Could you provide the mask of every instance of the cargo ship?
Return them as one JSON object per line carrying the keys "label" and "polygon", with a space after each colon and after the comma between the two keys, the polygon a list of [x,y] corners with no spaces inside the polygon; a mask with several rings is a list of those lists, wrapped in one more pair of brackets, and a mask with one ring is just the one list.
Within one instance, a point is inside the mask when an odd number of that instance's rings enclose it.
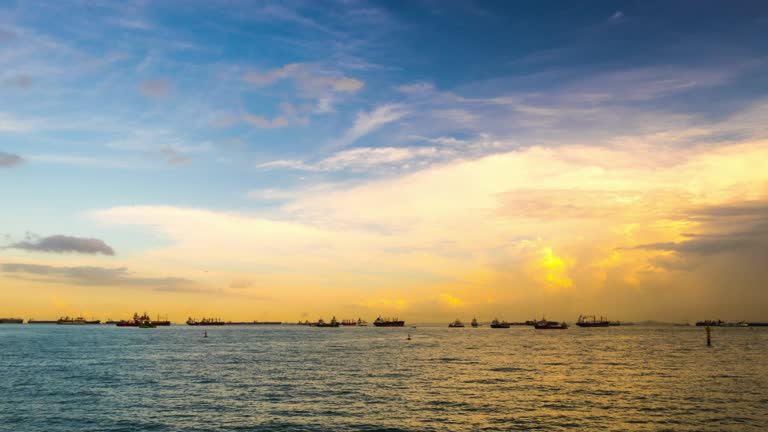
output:
{"label": "cargo ship", "polygon": [[594,315],[590,315],[586,316],[580,315],[577,320],[576,325],[580,327],[608,327],[612,325],[608,320],[601,316],[599,319]]}
{"label": "cargo ship", "polygon": [[91,325],[100,324],[101,320],[87,320],[82,317],[73,318],[66,316],[68,317],[62,317],[56,321],[56,324],[61,325]]}
{"label": "cargo ship", "polygon": [[379,327],[404,327],[405,322],[396,318],[393,319],[389,318],[385,318],[379,317],[373,322],[374,326]]}
{"label": "cargo ship", "polygon": [[568,329],[567,323],[563,322],[562,323],[555,321],[549,321],[542,317],[542,320],[538,321],[534,326],[535,329],[562,329],[560,330]]}
{"label": "cargo ship", "polygon": [[28,322],[28,324],[58,324],[58,321],[56,320],[39,320],[29,319]]}
{"label": "cargo ship", "polygon": [[21,324],[23,323],[23,319],[19,318],[0,318],[0,324]]}
{"label": "cargo ship", "polygon": [[170,321],[157,319],[158,320],[152,320],[146,312],[140,316],[136,313],[134,313],[133,318],[129,320],[122,320],[115,323],[117,327],[141,327],[143,323],[148,323],[155,327],[160,326],[170,326]]}
{"label": "cargo ship", "polygon": [[331,320],[330,322],[325,322],[321,317],[318,321],[318,322],[313,324],[314,327],[339,327],[340,323],[336,320],[335,315]]}
{"label": "cargo ship", "polygon": [[185,323],[190,326],[222,326],[226,324],[225,322],[218,318],[204,318],[199,321],[190,317]]}
{"label": "cargo ship", "polygon": [[510,328],[510,324],[508,322],[504,321],[500,321],[496,318],[491,322],[490,327],[496,329],[501,328],[506,328],[506,329]]}
{"label": "cargo ship", "polygon": [[449,323],[448,327],[451,328],[463,328],[466,326],[457,318],[454,322],[450,323]]}
{"label": "cargo ship", "polygon": [[346,319],[342,321],[341,325],[344,326],[357,326],[358,324],[358,320],[352,320]]}

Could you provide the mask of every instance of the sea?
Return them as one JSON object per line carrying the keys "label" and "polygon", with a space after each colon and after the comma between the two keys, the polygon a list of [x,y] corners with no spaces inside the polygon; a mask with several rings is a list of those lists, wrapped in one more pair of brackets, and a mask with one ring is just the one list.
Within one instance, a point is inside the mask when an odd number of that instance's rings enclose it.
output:
{"label": "sea", "polygon": [[182,325],[154,329],[120,328],[108,326],[0,325],[0,431],[531,431],[585,430],[594,431],[768,431],[768,328],[713,328],[711,346],[707,347],[704,327],[642,326],[540,330],[525,326],[507,329],[412,326],[401,328],[317,328],[291,325],[275,326],[190,327]]}

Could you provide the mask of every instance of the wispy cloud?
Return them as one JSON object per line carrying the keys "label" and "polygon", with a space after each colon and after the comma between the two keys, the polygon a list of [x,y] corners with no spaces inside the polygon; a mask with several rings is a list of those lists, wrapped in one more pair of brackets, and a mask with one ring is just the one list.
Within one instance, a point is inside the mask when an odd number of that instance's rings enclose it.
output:
{"label": "wispy cloud", "polygon": [[390,168],[395,168],[399,170],[420,168],[432,162],[451,155],[451,151],[439,149],[435,147],[360,147],[335,153],[314,163],[309,163],[299,160],[278,160],[259,164],[258,168],[269,169],[286,169],[328,172],[340,171],[361,172],[370,172],[375,169]]}
{"label": "wispy cloud", "polygon": [[110,255],[115,255],[115,251],[102,240],[94,238],[86,238],[62,235],[56,235],[45,237],[40,237],[33,234],[28,234],[26,240],[13,243],[4,247],[10,249],[17,249],[36,252],[65,253],[97,254]]}
{"label": "wispy cloud", "polygon": [[156,99],[162,99],[166,98],[171,95],[172,89],[171,83],[165,79],[150,79],[152,80],[147,80],[141,83],[140,88],[143,95],[149,98]]}
{"label": "wispy cloud", "polygon": [[617,11],[609,17],[608,21],[611,23],[618,23],[624,21],[626,18],[625,14],[621,11]]}
{"label": "wispy cloud", "polygon": [[394,122],[402,118],[408,114],[407,110],[403,105],[395,104],[385,104],[377,107],[369,112],[359,112],[352,127],[340,138],[336,140],[332,143],[332,147],[344,147],[354,143],[359,139],[379,129],[387,124]]}
{"label": "wispy cloud", "polygon": [[124,267],[113,268],[92,266],[57,266],[21,263],[3,263],[0,267],[4,273],[15,275],[20,278],[30,278],[41,281],[73,285],[90,286],[131,287],[139,287],[159,290],[191,288],[195,285],[193,281],[184,278],[170,277],[159,278],[151,277],[142,277],[130,272]]}
{"label": "wispy cloud", "polygon": [[7,168],[21,164],[24,160],[22,157],[16,154],[8,153],[4,152],[0,152],[0,168]]}

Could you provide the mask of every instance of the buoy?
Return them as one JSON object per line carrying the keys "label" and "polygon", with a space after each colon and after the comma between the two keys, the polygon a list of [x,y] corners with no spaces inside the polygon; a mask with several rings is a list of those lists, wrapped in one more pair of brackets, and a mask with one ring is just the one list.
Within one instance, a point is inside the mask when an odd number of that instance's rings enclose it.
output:
{"label": "buoy", "polygon": [[207,338],[208,337],[207,333],[207,329],[204,333],[204,336],[202,337]]}
{"label": "buoy", "polygon": [[707,346],[711,346],[711,328],[708,324],[706,327]]}
{"label": "buoy", "polygon": [[412,335],[408,334],[407,340],[411,340],[411,336]]}

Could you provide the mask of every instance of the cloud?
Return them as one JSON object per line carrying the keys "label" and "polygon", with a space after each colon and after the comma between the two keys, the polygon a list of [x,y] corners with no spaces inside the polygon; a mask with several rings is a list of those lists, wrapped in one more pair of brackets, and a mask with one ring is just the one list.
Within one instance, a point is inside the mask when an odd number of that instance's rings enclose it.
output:
{"label": "cloud", "polygon": [[99,239],[91,238],[84,238],[61,235],[55,235],[47,237],[38,237],[33,235],[29,235],[27,240],[10,244],[5,248],[33,251],[59,253],[70,253],[114,255],[114,250],[103,241]]}
{"label": "cloud", "polygon": [[349,145],[361,138],[379,129],[387,124],[398,120],[409,113],[404,106],[397,104],[385,104],[377,107],[369,112],[359,112],[352,127],[340,138],[333,143],[333,147],[344,147]]}
{"label": "cloud", "polygon": [[147,80],[141,83],[140,88],[142,94],[146,97],[154,99],[163,99],[167,97],[171,94],[172,89],[171,85],[169,81],[164,79],[154,79],[150,80]]}
{"label": "cloud", "polygon": [[5,132],[11,132],[11,133],[28,131],[31,127],[30,123],[16,118],[13,116],[7,113],[0,112],[0,133]]}
{"label": "cloud", "polygon": [[15,87],[19,89],[26,90],[33,86],[33,79],[29,75],[21,74],[11,78],[7,79],[6,82],[10,85]]}
{"label": "cloud", "polygon": [[641,244],[624,249],[674,252],[683,255],[713,255],[729,253],[755,255],[768,250],[768,202],[758,201],[711,206],[691,209],[684,213],[684,217],[694,222],[698,233],[680,233],[685,239],[681,241],[660,242]]}
{"label": "cloud", "polygon": [[336,79],[332,81],[332,86],[335,91],[344,92],[355,92],[359,90],[364,86],[363,82],[357,79],[345,77],[341,77],[343,78]]}
{"label": "cloud", "polygon": [[400,92],[407,94],[426,94],[436,90],[433,84],[429,82],[414,82],[416,83],[405,84],[401,85],[395,88]]}
{"label": "cloud", "polygon": [[444,158],[453,152],[438,149],[433,147],[362,147],[338,152],[314,163],[309,163],[299,160],[278,160],[259,164],[258,168],[275,169],[286,169],[329,172],[339,171],[366,172],[377,168],[388,167],[404,169],[423,167],[429,163]]}
{"label": "cloud", "polygon": [[188,163],[192,160],[189,157],[177,150],[172,147],[164,147],[160,152],[165,156],[167,164],[173,166],[183,165]]}
{"label": "cloud", "polygon": [[281,67],[259,72],[251,71],[243,75],[244,80],[257,87],[265,87],[273,85],[285,80],[290,80],[296,88],[296,96],[302,99],[314,100],[317,104],[313,112],[320,114],[334,111],[333,103],[345,94],[355,93],[364,87],[365,83],[358,79],[346,76],[338,72],[324,70],[318,64],[304,63],[291,63]]}
{"label": "cloud", "polygon": [[256,127],[269,129],[270,128],[279,128],[284,127],[288,125],[288,121],[285,117],[279,116],[269,119],[264,117],[246,113],[243,117],[246,122]]}
{"label": "cloud", "polygon": [[610,17],[609,17],[608,21],[612,23],[617,23],[621,22],[625,20],[625,14],[621,11],[617,11]]}
{"label": "cloud", "polygon": [[24,160],[22,157],[16,154],[8,153],[4,152],[0,152],[0,168],[7,168],[15,166],[21,164]]}
{"label": "cloud", "polygon": [[293,191],[280,189],[270,188],[265,189],[261,189],[248,191],[246,194],[247,198],[255,200],[266,201],[282,201],[290,199],[295,197],[296,193]]}
{"label": "cloud", "polygon": [[17,38],[15,37],[17,36],[15,32],[8,30],[0,28],[0,43],[8,42],[12,41]]}
{"label": "cloud", "polygon": [[303,90],[317,96],[317,92],[331,91],[335,92],[350,93],[356,92],[364,86],[364,82],[354,78],[325,73],[319,70],[318,66],[312,64],[300,63],[291,63],[278,68],[272,69],[262,72],[249,72],[244,75],[244,80],[258,87],[263,87],[275,84],[280,81],[288,79],[294,80],[297,85]]}
{"label": "cloud", "polygon": [[163,291],[169,290],[190,289],[194,288],[194,282],[188,279],[172,277],[158,278],[136,276],[123,267],[115,268],[109,268],[93,266],[56,266],[21,263],[3,263],[0,267],[4,273],[18,275],[17,277],[26,279],[32,276],[31,280],[87,286],[133,287],[150,288]]}
{"label": "cloud", "polygon": [[291,64],[287,64],[279,68],[269,70],[262,73],[254,72],[249,72],[244,75],[244,79],[251,84],[258,86],[267,86],[275,83],[278,81],[299,75],[305,69],[305,65],[300,63],[295,63]]}

